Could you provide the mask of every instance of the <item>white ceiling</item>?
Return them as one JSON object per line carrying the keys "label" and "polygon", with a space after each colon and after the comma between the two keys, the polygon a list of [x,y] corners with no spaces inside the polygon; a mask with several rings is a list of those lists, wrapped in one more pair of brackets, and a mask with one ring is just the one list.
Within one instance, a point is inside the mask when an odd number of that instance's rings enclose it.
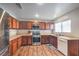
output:
{"label": "white ceiling", "polygon": [[[53,20],[53,19],[62,15],[78,7],[79,7],[79,4],[75,3],[77,4],[65,3],[46,3],[42,4],[32,3],[20,3],[20,4],[22,8],[20,8],[14,3],[2,3],[4,4],[0,4],[0,7],[7,11],[9,14],[15,17],[20,20],[25,20],[34,19],[47,20]],[[39,16],[39,18],[36,18],[35,15],[38,14]]]}

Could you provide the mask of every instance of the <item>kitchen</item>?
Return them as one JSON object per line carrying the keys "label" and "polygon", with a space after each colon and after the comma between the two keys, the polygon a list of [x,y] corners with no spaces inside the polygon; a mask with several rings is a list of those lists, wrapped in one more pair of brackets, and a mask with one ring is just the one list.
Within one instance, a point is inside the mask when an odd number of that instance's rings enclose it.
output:
{"label": "kitchen", "polygon": [[[4,23],[2,24],[4,25],[0,25],[0,26],[4,27],[2,32],[1,31],[0,33],[3,33],[5,36],[2,35],[5,39],[3,42],[3,43],[8,42],[4,45],[4,44],[1,46],[2,48],[0,52],[0,56],[1,55],[5,55],[5,53],[3,54],[4,51],[6,52],[7,51],[6,55],[7,54],[11,56],[79,56],[79,26],[78,27],[79,21],[79,4],[75,3],[76,4],[70,3],[67,4],[63,3],[65,4],[58,3],[60,4],[54,3],[37,4],[35,3],[12,3],[14,4],[2,3],[4,4],[0,4],[0,6],[2,9],[0,11],[3,9],[2,14],[0,18],[0,22]],[[1,37],[0,39],[2,39],[1,35],[0,38]],[[32,14],[37,13],[34,15]],[[7,44],[7,49],[6,47]],[[4,47],[2,47],[3,45]],[[0,41],[1,42],[3,41]],[[4,49],[5,47],[5,50]]]}

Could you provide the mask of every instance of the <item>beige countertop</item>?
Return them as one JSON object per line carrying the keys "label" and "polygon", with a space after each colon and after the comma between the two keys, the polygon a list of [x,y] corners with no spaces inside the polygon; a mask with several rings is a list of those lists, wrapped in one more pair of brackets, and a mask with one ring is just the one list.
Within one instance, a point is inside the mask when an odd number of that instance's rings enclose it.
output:
{"label": "beige countertop", "polygon": [[79,37],[71,37],[63,36],[59,36],[58,39],[61,39],[65,40],[63,39],[68,40],[79,40]]}
{"label": "beige countertop", "polygon": [[45,34],[40,34],[43,35],[48,35],[55,36],[55,37],[65,40],[63,39],[68,40],[79,40],[79,37],[71,36],[72,37],[68,36],[58,36],[54,34],[51,34],[47,33]]}
{"label": "beige countertop", "polygon": [[24,36],[32,36],[32,34],[19,34],[14,36],[13,36],[9,38],[9,42],[10,41],[19,37]]}
{"label": "beige countertop", "polygon": [[[45,34],[39,34],[42,35],[48,35],[55,36],[59,39],[68,40],[79,40],[79,37],[72,37],[62,36],[58,36],[54,34],[45,33],[47,34],[43,33]],[[31,33],[29,34],[20,34],[10,37],[9,41],[10,41],[19,37],[24,36],[31,36],[33,34]]]}

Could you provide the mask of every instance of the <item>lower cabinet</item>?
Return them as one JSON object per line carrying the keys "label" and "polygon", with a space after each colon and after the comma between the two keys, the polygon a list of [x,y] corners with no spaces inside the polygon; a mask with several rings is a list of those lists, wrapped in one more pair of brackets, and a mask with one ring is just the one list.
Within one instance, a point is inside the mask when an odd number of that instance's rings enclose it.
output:
{"label": "lower cabinet", "polygon": [[49,42],[49,40],[48,35],[41,35],[41,44],[48,44]]}
{"label": "lower cabinet", "polygon": [[23,47],[25,45],[32,45],[32,36],[22,36],[22,43]]}
{"label": "lower cabinet", "polygon": [[57,37],[50,35],[49,36],[49,44],[52,44],[56,49],[57,47],[57,43],[58,45],[57,38]]}
{"label": "lower cabinet", "polygon": [[22,36],[22,46],[24,46],[28,44],[28,40],[27,36]]}
{"label": "lower cabinet", "polygon": [[22,37],[21,37],[17,38],[18,43],[17,41],[18,45],[18,48],[20,48],[22,44]]}
{"label": "lower cabinet", "polygon": [[71,56],[79,56],[79,40],[68,40],[68,55]]}
{"label": "lower cabinet", "polygon": [[19,40],[15,39],[9,42],[9,54],[11,55],[15,54],[16,50],[17,52],[18,46],[18,41]]}
{"label": "lower cabinet", "polygon": [[32,36],[22,36],[20,37],[19,37],[10,41],[9,44],[9,55],[14,55],[17,50],[22,46],[27,45],[32,45]]}

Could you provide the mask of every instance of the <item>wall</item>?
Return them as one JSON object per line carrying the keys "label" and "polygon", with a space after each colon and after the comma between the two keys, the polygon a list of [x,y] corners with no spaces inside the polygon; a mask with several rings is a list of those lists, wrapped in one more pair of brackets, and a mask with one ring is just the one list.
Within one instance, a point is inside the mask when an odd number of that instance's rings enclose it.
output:
{"label": "wall", "polygon": [[9,37],[12,37],[17,35],[17,30],[15,29],[9,29]]}
{"label": "wall", "polygon": [[79,37],[79,8],[75,10],[70,13],[67,14],[56,20],[55,22],[60,22],[68,19],[65,18],[67,18],[71,19],[71,33],[64,33],[64,36],[66,34],[70,36],[70,35],[73,36]]}

